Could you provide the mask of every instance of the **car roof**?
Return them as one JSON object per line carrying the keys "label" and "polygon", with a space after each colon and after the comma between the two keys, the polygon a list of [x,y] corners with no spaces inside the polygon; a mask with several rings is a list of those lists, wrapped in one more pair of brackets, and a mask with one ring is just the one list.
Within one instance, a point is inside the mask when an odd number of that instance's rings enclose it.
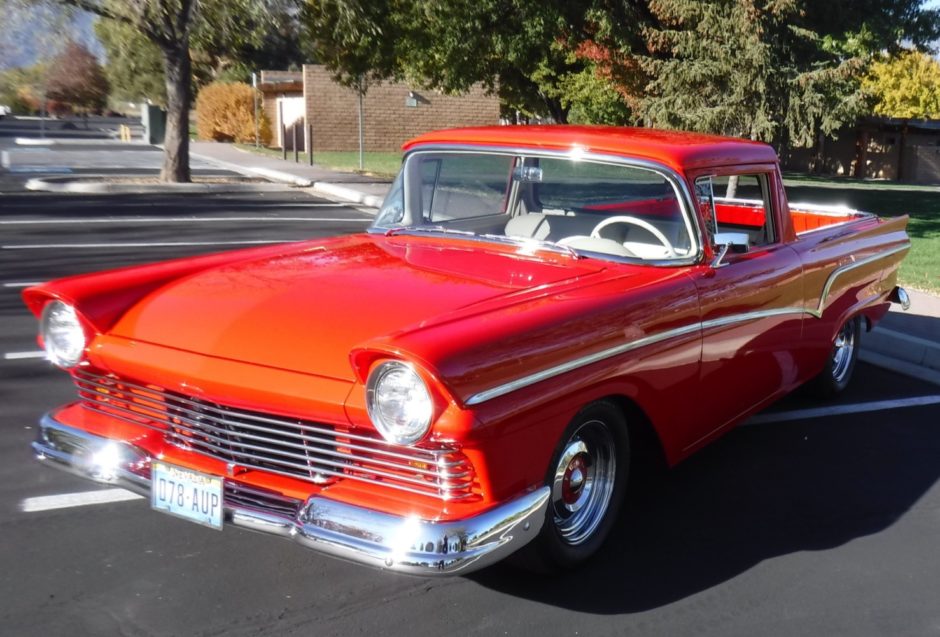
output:
{"label": "car roof", "polygon": [[739,164],[776,162],[777,158],[773,148],[761,142],[697,133],[626,127],[553,125],[509,125],[438,130],[421,135],[406,142],[402,147],[405,152],[423,145],[491,146],[512,148],[554,150],[570,150],[577,148],[590,153],[622,155],[657,161],[678,169],[684,169]]}

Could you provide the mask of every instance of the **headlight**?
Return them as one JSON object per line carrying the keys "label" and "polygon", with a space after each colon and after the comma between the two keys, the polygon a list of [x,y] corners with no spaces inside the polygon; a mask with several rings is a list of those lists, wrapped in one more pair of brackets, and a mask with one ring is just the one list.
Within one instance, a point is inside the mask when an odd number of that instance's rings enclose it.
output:
{"label": "headlight", "polygon": [[78,364],[82,357],[86,344],[86,334],[73,307],[60,301],[52,301],[46,305],[42,312],[40,329],[44,347],[48,359],[60,367],[69,368]]}
{"label": "headlight", "polygon": [[386,440],[400,444],[411,444],[422,438],[427,432],[430,426],[433,413],[433,401],[427,387],[421,378],[411,366],[405,363],[396,361],[388,361],[377,366],[371,373],[367,382],[367,407],[370,419]]}

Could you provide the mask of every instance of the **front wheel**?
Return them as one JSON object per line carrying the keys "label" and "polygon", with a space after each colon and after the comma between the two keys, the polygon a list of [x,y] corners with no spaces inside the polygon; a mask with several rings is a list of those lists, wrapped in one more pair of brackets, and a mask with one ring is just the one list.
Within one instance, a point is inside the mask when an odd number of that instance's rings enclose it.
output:
{"label": "front wheel", "polygon": [[539,536],[523,552],[522,564],[534,570],[552,572],[573,568],[590,558],[603,544],[615,521],[624,498],[630,461],[629,438],[623,412],[609,401],[600,401],[583,408],[567,428],[550,466],[546,482],[552,492],[545,522]]}
{"label": "front wheel", "polygon": [[859,317],[853,317],[845,322],[836,335],[830,354],[829,360],[825,368],[811,383],[811,388],[818,397],[827,398],[842,392],[848,386],[854,371],[859,351],[861,335],[861,321]]}

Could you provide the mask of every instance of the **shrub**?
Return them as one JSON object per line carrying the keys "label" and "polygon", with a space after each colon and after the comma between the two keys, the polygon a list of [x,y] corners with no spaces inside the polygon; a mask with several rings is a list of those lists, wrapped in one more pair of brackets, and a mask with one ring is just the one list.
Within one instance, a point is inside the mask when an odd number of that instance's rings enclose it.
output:
{"label": "shrub", "polygon": [[[254,106],[254,95],[252,87],[243,83],[216,83],[205,86],[199,93],[196,103],[197,134],[200,139],[219,141],[248,143],[255,141]],[[259,126],[261,142],[266,145],[271,141],[271,125],[263,111],[259,108]]]}

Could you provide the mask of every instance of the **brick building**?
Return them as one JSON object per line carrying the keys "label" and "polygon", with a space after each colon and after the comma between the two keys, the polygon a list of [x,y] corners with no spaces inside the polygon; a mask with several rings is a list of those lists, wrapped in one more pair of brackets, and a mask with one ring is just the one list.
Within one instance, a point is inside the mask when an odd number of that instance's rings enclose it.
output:
{"label": "brick building", "polygon": [[[273,145],[280,147],[285,141],[288,149],[292,149],[293,132],[291,126],[297,127],[298,149],[306,148],[307,123],[312,126],[313,151],[358,151],[358,92],[334,82],[326,68],[320,65],[304,65],[302,72],[262,71],[259,87],[263,95],[263,106],[274,131]],[[404,141],[426,131],[451,127],[499,124],[500,104],[497,96],[487,95],[481,86],[475,86],[465,95],[451,96],[397,82],[385,82],[370,86],[363,98],[363,128],[364,148],[369,151],[397,151]],[[282,113],[287,132],[286,140],[280,140],[280,122]]]}

